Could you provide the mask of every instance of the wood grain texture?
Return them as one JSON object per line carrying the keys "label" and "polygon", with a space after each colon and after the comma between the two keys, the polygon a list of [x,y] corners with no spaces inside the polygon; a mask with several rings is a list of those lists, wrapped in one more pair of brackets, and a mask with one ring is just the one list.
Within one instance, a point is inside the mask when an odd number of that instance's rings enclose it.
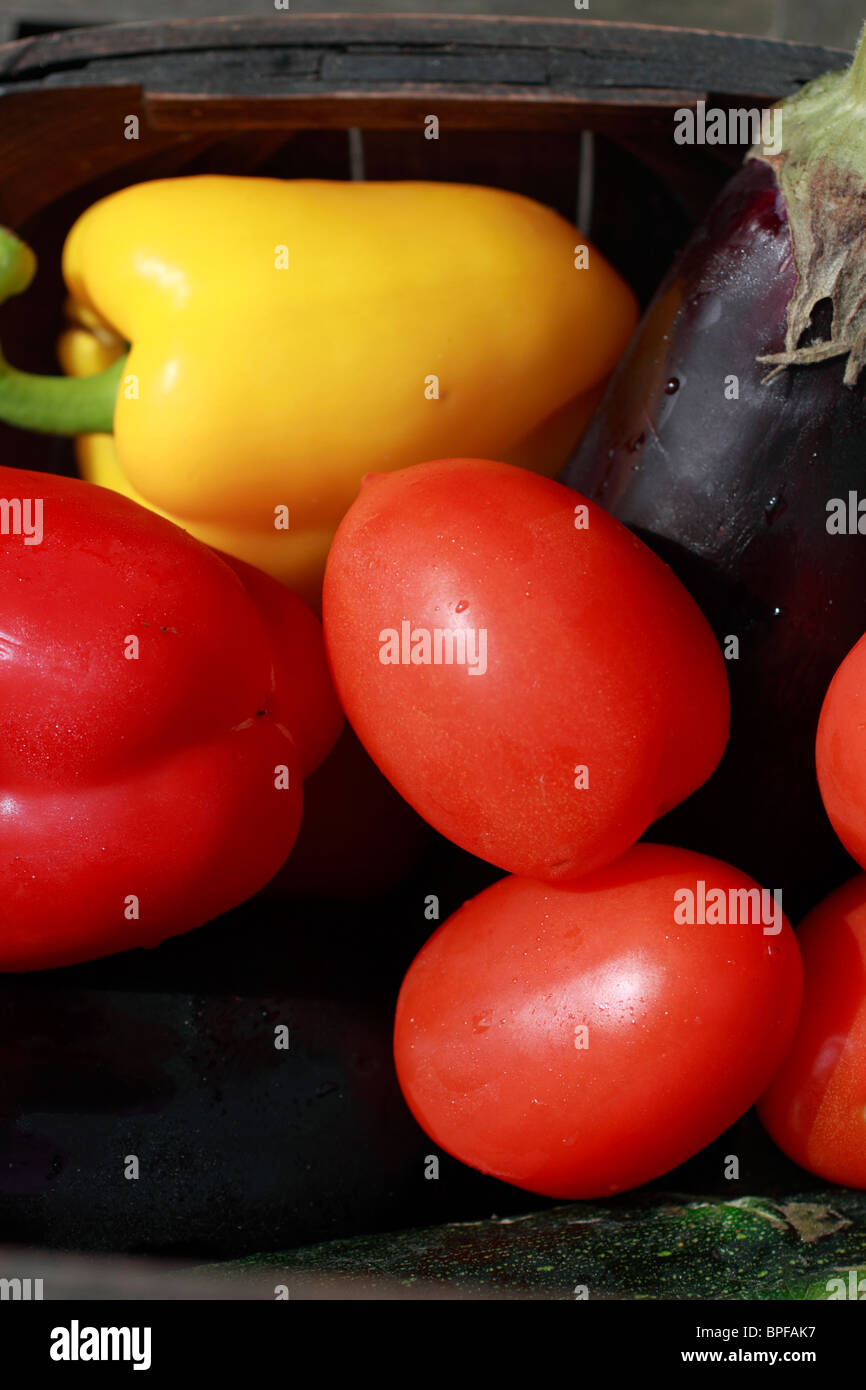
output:
{"label": "wood grain texture", "polygon": [[[764,103],[847,58],[842,52],[762,39],[576,19],[415,16],[281,16],[275,18],[192,20],[114,25],[54,33],[0,46],[0,100],[4,115],[5,167],[16,177],[32,140],[25,127],[36,121],[53,158],[61,187],[70,186],[75,155],[59,147],[71,139],[98,162],[114,153],[119,166],[132,157],[120,148],[119,113],[138,113],[151,138],[235,131],[316,128],[419,129],[431,111],[453,128],[554,131],[588,128],[622,140],[641,139],[647,118],[716,93],[728,101]],[[74,95],[78,106],[60,142],[48,126],[46,98]],[[13,103],[39,98],[39,112],[27,111],[23,123]]]}
{"label": "wood grain texture", "polygon": [[0,80],[4,85],[102,85],[120,80],[150,85],[156,75],[152,59],[159,58],[159,72],[171,78],[171,90],[200,91],[204,75],[220,72],[223,93],[243,95],[249,83],[281,83],[294,90],[379,88],[416,82],[445,87],[494,82],[518,88],[539,87],[553,90],[680,89],[771,97],[785,94],[827,68],[847,62],[843,52],[779,41],[635,24],[612,24],[583,19],[539,20],[519,17],[365,16],[330,15],[247,19],[178,20],[161,23],[134,23],[60,32],[0,47]]}

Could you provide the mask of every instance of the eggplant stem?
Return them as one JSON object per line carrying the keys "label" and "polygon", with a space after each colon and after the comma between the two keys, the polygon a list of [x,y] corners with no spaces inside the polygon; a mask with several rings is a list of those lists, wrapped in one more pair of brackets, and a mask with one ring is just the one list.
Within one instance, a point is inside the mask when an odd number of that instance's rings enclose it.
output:
{"label": "eggplant stem", "polygon": [[[757,359],[780,368],[820,363],[841,355],[847,359],[842,384],[855,386],[866,356],[866,28],[864,24],[853,61],[846,71],[825,73],[781,103],[783,147],[771,153],[756,145],[747,155],[771,165],[785,205],[797,278],[787,308],[784,351]],[[826,298],[832,304],[831,337],[825,342],[798,347],[816,305]],[[763,379],[772,381],[776,371]]]}
{"label": "eggplant stem", "polygon": [[783,368],[788,365],[804,365],[827,360],[850,352],[853,345],[849,343],[832,341],[813,344],[789,351],[772,354],[762,355],[757,358],[757,362],[776,364]]}

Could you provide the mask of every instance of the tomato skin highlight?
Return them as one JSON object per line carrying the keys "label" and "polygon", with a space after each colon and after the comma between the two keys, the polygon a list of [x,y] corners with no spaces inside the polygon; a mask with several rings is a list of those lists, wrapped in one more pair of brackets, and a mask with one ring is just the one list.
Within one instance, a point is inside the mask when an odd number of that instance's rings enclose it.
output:
{"label": "tomato skin highlight", "polygon": [[[347,717],[375,762],[408,803],[454,843],[505,870],[550,881],[569,880],[611,861],[633,844],[655,818],[697,788],[717,766],[728,735],[729,703],[725,664],[710,627],[671,571],[622,525],[588,501],[585,528],[577,529],[575,509],[585,502],[563,486],[524,470],[485,460],[451,459],[365,479],[361,494],[341,524],[329,557],[324,590],[324,625],[332,671]],[[412,632],[461,631],[485,650],[484,670],[446,663],[386,659],[385,633],[401,634],[404,625]],[[584,767],[589,785],[576,786]]]}
{"label": "tomato skin highlight", "polygon": [[825,809],[836,833],[844,846],[861,867],[866,868],[866,635],[855,645],[840,664],[828,688],[819,717],[815,751],[818,782]]}
{"label": "tomato skin highlight", "polygon": [[395,1062],[403,1093],[417,1120],[437,1145],[471,1166],[535,1193],[560,1198],[592,1198],[627,1190],[657,1177],[700,1150],[750,1107],[778,1068],[794,1032],[802,993],[802,971],[795,937],[784,918],[777,934],[765,935],[760,923],[676,925],[674,894],[701,881],[725,891],[757,887],[752,879],[718,860],[666,846],[639,843],[615,863],[572,884],[552,885],[508,876],[465,904],[427,941],[406,975],[395,1013]]}
{"label": "tomato skin highlight", "polygon": [[866,875],[860,874],[828,896],[807,915],[797,930],[805,974],[804,1000],[799,1024],[788,1054],[758,1106],[758,1114],[775,1143],[799,1165],[821,1177],[848,1186],[866,1189]]}

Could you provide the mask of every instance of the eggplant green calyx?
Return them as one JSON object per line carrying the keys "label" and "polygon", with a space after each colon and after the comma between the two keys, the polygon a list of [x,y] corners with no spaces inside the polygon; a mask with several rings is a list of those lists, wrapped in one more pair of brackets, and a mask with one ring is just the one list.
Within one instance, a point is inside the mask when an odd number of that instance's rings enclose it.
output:
{"label": "eggplant green calyx", "polygon": [[[852,64],[846,71],[826,73],[780,103],[782,135],[780,152],[771,154],[756,145],[746,157],[763,160],[772,167],[786,205],[797,283],[788,305],[784,351],[756,359],[774,367],[764,380],[769,381],[788,366],[807,365],[839,356],[847,357],[843,381],[853,388],[866,359],[866,30],[864,26]],[[817,304],[826,298],[832,303],[832,323],[828,340],[799,345]]]}
{"label": "eggplant green calyx", "polygon": [[[10,365],[0,350],[0,420],[13,426],[47,434],[70,436],[92,433],[112,433],[116,400],[126,362],[125,356],[100,373],[85,377],[45,376],[21,371]],[[36,272],[36,259],[31,249],[8,229],[0,227],[0,303],[28,288]]]}

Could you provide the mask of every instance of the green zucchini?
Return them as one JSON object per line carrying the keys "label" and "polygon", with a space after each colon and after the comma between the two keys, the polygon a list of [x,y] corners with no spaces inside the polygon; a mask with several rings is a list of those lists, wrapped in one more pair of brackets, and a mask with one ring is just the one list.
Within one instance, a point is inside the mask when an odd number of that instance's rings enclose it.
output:
{"label": "green zucchini", "polygon": [[524,1297],[563,1300],[580,1298],[599,1299],[822,1300],[855,1296],[866,1300],[866,1193],[840,1189],[771,1200],[765,1197],[687,1199],[670,1196],[629,1197],[606,1205],[579,1203],[523,1215],[332,1241],[278,1254],[263,1254],[196,1270],[217,1281],[273,1283],[275,1295],[309,1297],[311,1288],[321,1297],[359,1296]]}

